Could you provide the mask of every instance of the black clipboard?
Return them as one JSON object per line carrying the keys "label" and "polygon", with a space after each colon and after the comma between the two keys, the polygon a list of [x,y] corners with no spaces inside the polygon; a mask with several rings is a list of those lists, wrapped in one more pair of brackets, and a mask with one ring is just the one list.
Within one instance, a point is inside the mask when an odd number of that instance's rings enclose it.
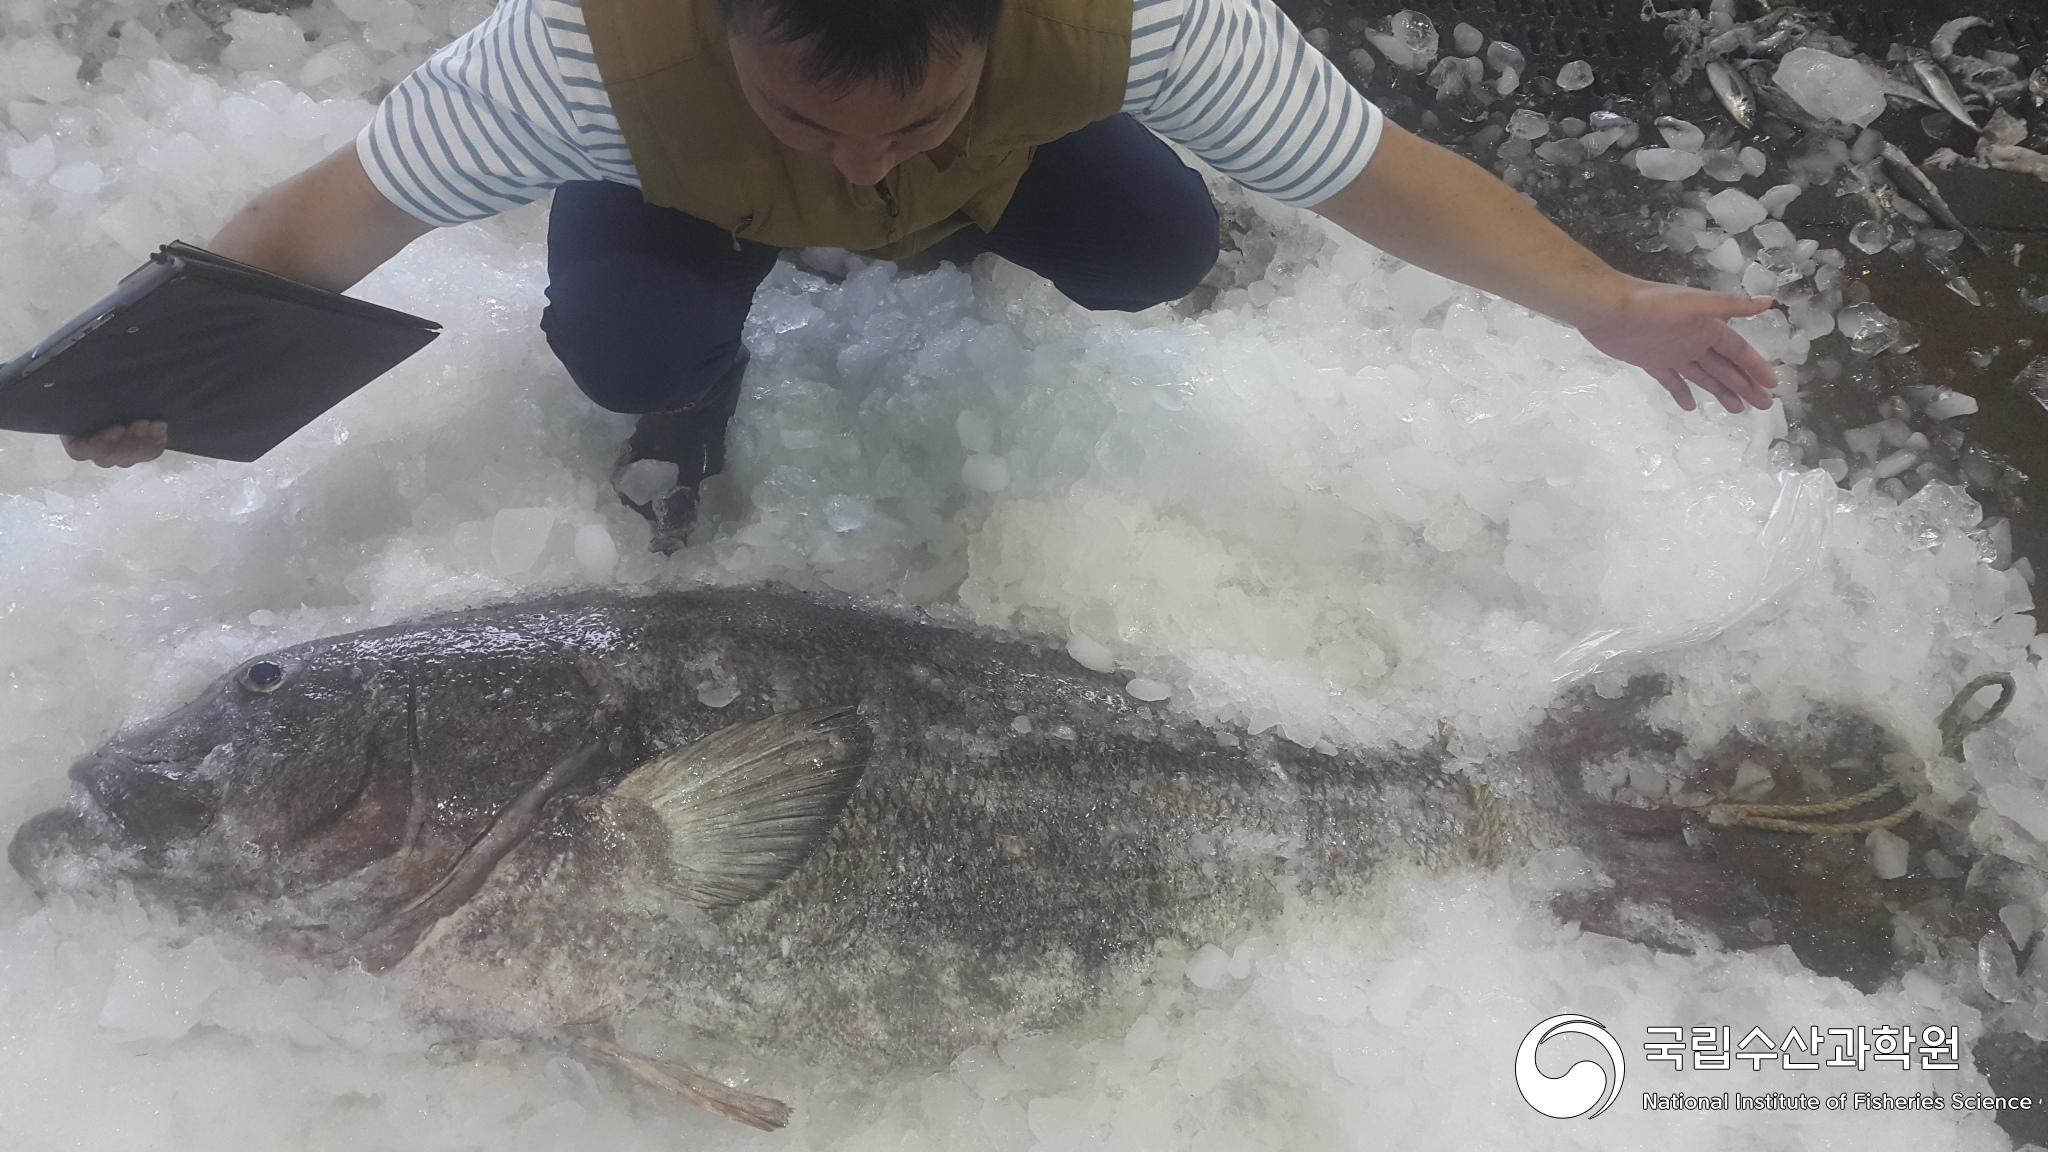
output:
{"label": "black clipboard", "polygon": [[170,450],[226,460],[252,462],[325,412],[432,341],[441,331],[435,322],[273,275],[181,242],[162,248],[107,296],[26,354],[0,367],[0,429],[87,437],[113,425],[148,419],[167,422]]}

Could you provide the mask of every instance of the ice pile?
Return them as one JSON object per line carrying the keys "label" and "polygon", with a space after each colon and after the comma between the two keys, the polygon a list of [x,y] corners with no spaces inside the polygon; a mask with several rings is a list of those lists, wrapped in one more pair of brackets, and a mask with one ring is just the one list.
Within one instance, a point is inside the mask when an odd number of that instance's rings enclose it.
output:
{"label": "ice pile", "polygon": [[[625,425],[581,400],[537,335],[544,267],[540,210],[425,240],[361,287],[362,295],[442,320],[445,338],[255,466],[183,461],[112,474],[72,465],[48,439],[0,437],[0,814],[9,824],[62,794],[62,767],[131,716],[171,706],[238,658],[299,639],[500,597],[582,584],[776,580],[880,596],[1048,635],[1147,698],[1315,743],[1451,740],[1471,756],[1512,747],[1556,694],[1559,657],[1590,635],[1637,634],[1591,681],[1608,693],[1645,671],[1672,678],[1664,722],[1696,739],[1837,705],[1869,711],[1931,756],[1935,715],[1969,674],[2023,664],[2033,633],[2030,596],[1966,496],[1934,483],[1899,505],[1876,474],[1914,443],[1888,426],[1837,472],[1802,472],[1781,416],[1681,415],[1655,387],[1558,326],[1335,238],[1315,220],[1226,198],[1245,229],[1204,315],[1086,316],[1024,272],[991,262],[915,276],[830,254],[775,269],[748,329],[755,356],[726,474],[706,491],[710,530],[672,562],[648,554],[646,528],[605,486]],[[1613,1112],[1596,1132],[1545,1121],[1474,1061],[1556,1010],[1584,1010],[1631,1028],[1676,1020],[1975,1023],[1975,1010],[1925,980],[1873,999],[1792,970],[1780,955],[1679,960],[1561,930],[1502,880],[1400,878],[1360,907],[1290,913],[1265,942],[1223,938],[1182,972],[1165,960],[1155,997],[1036,1043],[970,1054],[940,1076],[855,1084],[824,1072],[764,1070],[801,1110],[787,1147],[1332,1147],[1382,1141],[1606,1147],[1641,1130],[1676,1148],[1886,1138],[1959,1149],[2004,1147],[1981,1115],[1702,1116],[1683,1128]],[[751,1134],[649,1101],[547,1051],[446,1037],[404,1013],[405,985],[190,940],[133,905],[38,910],[10,876],[0,898],[19,918],[0,933],[0,1117],[22,1147],[363,1148],[751,1147]],[[16,266],[50,271],[0,280],[0,349],[25,347],[173,234],[201,240],[247,195],[349,139],[377,92],[458,18],[398,0],[323,1],[230,28],[227,64],[212,63],[213,32],[185,6],[97,8],[50,36],[43,4],[0,7],[0,239]],[[1938,781],[1944,798],[1983,797],[1972,843],[2037,860],[2047,804],[2048,684],[2026,669],[2013,710]],[[1751,329],[1790,363],[1823,322],[1830,262],[1797,237],[1725,232],[1698,197],[1684,234],[1784,282],[1785,313]],[[1596,116],[1540,139],[1626,149],[1636,127]],[[1804,491],[1826,498],[1798,533],[1774,512]],[[1503,84],[1520,73],[1519,53],[1496,43],[1485,54]],[[1657,638],[1696,633],[1711,637],[1656,655]],[[105,62],[79,82],[80,50]]]}
{"label": "ice pile", "polygon": [[1798,47],[1787,53],[1780,61],[1773,75],[1774,83],[1810,114],[1821,119],[1832,119],[1860,126],[1868,125],[1885,111],[1885,99],[1882,87],[1857,61],[1809,47]]}

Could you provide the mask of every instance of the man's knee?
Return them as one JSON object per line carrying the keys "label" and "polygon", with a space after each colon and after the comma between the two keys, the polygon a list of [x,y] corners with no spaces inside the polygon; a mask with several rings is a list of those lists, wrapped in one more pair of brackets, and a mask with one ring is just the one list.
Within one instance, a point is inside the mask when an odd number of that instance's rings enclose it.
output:
{"label": "man's knee", "polygon": [[633,324],[630,311],[597,307],[566,308],[558,301],[547,306],[541,324],[552,350],[581,391],[596,404],[613,412],[636,415],[704,407],[721,391],[731,387],[744,364],[744,348],[738,339],[709,344],[678,337],[673,315],[660,324]]}
{"label": "man's knee", "polygon": [[1219,222],[1217,209],[1200,176],[1189,170],[1186,180],[1173,185],[1172,194],[1161,197],[1144,217],[1131,221],[1131,231],[1123,238],[1131,255],[1101,284],[1068,295],[1091,310],[1139,311],[1186,297],[1205,279],[1219,257]]}

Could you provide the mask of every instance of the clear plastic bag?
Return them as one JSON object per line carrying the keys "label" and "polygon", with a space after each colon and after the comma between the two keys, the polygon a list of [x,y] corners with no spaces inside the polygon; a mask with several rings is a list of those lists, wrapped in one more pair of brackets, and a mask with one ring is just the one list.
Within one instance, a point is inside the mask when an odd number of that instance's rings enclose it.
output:
{"label": "clear plastic bag", "polygon": [[1819,566],[1836,492],[1833,480],[1820,470],[1780,472],[1778,494],[1757,538],[1765,562],[1747,586],[1725,599],[1723,607],[1712,615],[1662,626],[1622,625],[1594,629],[1557,656],[1552,681],[1561,684],[1591,675],[1615,659],[1669,651],[1714,638],[1772,603]]}

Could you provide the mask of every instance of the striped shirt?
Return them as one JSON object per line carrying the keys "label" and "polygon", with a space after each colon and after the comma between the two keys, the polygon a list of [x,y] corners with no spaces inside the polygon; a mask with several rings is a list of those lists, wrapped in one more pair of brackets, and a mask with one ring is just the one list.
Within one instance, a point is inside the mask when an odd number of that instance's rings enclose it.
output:
{"label": "striped shirt", "polygon": [[[357,140],[358,154],[373,183],[387,199],[426,223],[442,227],[482,219],[538,198],[565,181],[611,181],[638,187],[638,176],[598,70],[578,0],[502,0],[488,18],[438,52],[392,90]],[[1344,187],[1366,167],[1382,132],[1382,114],[1312,48],[1271,0],[1135,0],[1131,57],[1123,109],[1160,136],[1182,145],[1223,175],[1288,204],[1312,207]]]}

